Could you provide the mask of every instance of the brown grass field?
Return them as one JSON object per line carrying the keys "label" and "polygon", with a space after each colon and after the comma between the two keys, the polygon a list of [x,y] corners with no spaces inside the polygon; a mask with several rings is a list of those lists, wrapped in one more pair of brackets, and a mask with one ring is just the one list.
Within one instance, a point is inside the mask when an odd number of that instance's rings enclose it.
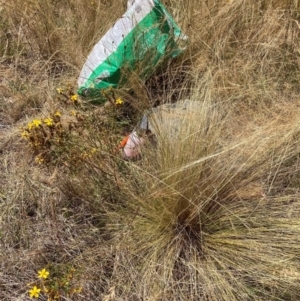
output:
{"label": "brown grass field", "polygon": [[[78,75],[92,47],[126,10],[126,0],[8,0],[0,2],[0,301],[31,300],[30,295],[40,300],[173,301],[298,301],[300,297],[300,76],[300,5],[298,0],[162,0],[189,39],[185,52],[147,80],[143,81],[129,73],[127,85],[113,92],[124,101],[122,105],[96,106],[76,95]],[[127,132],[132,130],[145,110],[159,104],[179,102],[186,99],[196,102],[195,109],[180,116],[180,128],[175,134],[171,123],[164,127],[157,122],[155,142],[146,139],[139,161],[125,161],[116,147]]]}

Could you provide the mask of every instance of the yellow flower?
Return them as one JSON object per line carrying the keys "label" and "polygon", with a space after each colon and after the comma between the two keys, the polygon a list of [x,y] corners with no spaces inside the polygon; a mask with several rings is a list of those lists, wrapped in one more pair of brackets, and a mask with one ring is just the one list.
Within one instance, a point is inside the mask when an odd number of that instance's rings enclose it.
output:
{"label": "yellow flower", "polygon": [[82,291],[82,287],[78,287],[80,288],[75,289],[77,288],[73,289],[73,293],[81,293]]}
{"label": "yellow flower", "polygon": [[37,276],[40,278],[46,279],[49,275],[49,270],[48,272],[45,268],[39,271],[38,272],[39,275]]}
{"label": "yellow flower", "polygon": [[30,123],[28,123],[28,129],[31,130],[32,128],[36,128],[40,126],[42,124],[41,120],[37,119],[35,119]]}
{"label": "yellow flower", "polygon": [[77,111],[73,110],[71,112],[71,116],[76,116],[77,115]]}
{"label": "yellow flower", "polygon": [[76,102],[78,101],[78,95],[75,94],[71,96],[71,101]]}
{"label": "yellow flower", "polygon": [[29,134],[27,130],[23,130],[23,132],[21,134],[22,138],[27,139],[29,138]]}
{"label": "yellow flower", "polygon": [[[35,158],[35,162],[39,164],[41,164],[45,161],[44,160],[42,157],[38,156]],[[41,277],[39,276],[39,278],[43,278]],[[47,278],[46,276],[45,280]],[[37,146],[39,145],[34,145]]]}
{"label": "yellow flower", "polygon": [[56,90],[58,94],[62,94],[63,93],[63,89],[59,87],[59,88],[56,89]]}
{"label": "yellow flower", "polygon": [[34,119],[32,122],[33,126],[38,127],[42,124],[41,120],[38,119]]}
{"label": "yellow flower", "polygon": [[53,124],[53,119],[51,118],[46,118],[45,117],[44,122],[47,126],[52,126]]}
{"label": "yellow flower", "polygon": [[32,122],[27,124],[29,130],[31,130],[33,127],[34,126]]}
{"label": "yellow flower", "polygon": [[117,98],[119,99],[116,99],[115,103],[116,105],[120,105],[123,104],[123,100],[121,98]]}
{"label": "yellow flower", "polygon": [[30,298],[38,298],[39,296],[39,292],[40,294],[41,289],[40,289],[35,286],[30,290],[29,291]]}
{"label": "yellow flower", "polygon": [[58,111],[57,110],[54,114],[54,116],[59,117],[61,117],[61,113]]}

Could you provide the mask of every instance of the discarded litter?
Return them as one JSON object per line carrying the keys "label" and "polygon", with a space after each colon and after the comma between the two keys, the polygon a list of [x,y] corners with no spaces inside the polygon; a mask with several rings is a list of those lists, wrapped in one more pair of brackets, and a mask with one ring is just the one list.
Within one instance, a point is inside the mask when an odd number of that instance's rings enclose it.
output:
{"label": "discarded litter", "polygon": [[139,137],[136,131],[133,131],[133,132],[124,138],[120,145],[123,150],[123,154],[125,159],[137,159],[139,156],[141,151],[141,147],[144,143],[144,139],[141,137]]}
{"label": "discarded litter", "polygon": [[200,112],[203,104],[198,101],[194,101],[187,99],[186,100],[171,104],[164,104],[150,110],[143,117],[131,134],[124,138],[120,144],[120,146],[123,150],[123,155],[125,159],[134,160],[139,158],[143,147],[145,143],[145,136],[152,136],[163,135],[164,139],[170,140],[170,144],[175,145],[182,128],[188,127],[188,118]]}
{"label": "discarded litter", "polygon": [[107,32],[94,47],[87,59],[81,71],[78,81],[78,94],[82,96],[95,100],[101,103],[106,101],[105,97],[101,96],[101,91],[110,87],[120,87],[126,83],[126,78],[129,73],[136,73],[140,79],[145,79],[151,75],[155,70],[159,66],[169,58],[174,58],[181,54],[183,49],[180,48],[179,42],[188,38],[181,31],[178,25],[159,0],[129,0],[127,6],[127,11]]}

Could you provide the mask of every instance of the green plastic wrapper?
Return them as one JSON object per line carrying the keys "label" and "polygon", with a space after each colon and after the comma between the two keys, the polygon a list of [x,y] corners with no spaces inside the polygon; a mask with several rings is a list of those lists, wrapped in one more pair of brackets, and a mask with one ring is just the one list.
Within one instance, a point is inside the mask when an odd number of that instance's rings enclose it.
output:
{"label": "green plastic wrapper", "polygon": [[115,23],[94,47],[87,59],[80,73],[78,80],[78,94],[100,103],[106,101],[101,92],[108,88],[121,88],[126,82],[126,78],[132,73],[136,74],[140,79],[147,79],[160,66],[168,59],[177,57],[182,53],[183,49],[179,47],[179,42],[187,40],[187,38],[181,31],[179,27],[163,5],[157,0],[132,0],[127,3],[128,8],[124,15]]}

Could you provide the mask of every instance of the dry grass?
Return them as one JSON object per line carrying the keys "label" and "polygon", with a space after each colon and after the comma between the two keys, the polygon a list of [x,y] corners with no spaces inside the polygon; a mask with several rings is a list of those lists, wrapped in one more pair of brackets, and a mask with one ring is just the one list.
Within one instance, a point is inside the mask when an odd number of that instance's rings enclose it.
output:
{"label": "dry grass", "polygon": [[[220,1],[164,1],[190,38],[188,49],[182,57],[168,65],[164,73],[155,75],[145,83],[131,76],[128,85],[131,90],[116,91],[126,102],[122,108],[108,107],[104,109],[83,103],[75,105],[56,94],[56,88],[74,89],[79,71],[91,47],[124,11],[127,2],[109,1],[31,1],[0,2],[0,232],[0,300],[29,300],[27,284],[35,280],[37,271],[45,267],[59,279],[67,276],[70,266],[78,270],[71,283],[84,290],[71,296],[64,291],[60,300],[201,300],[205,301],[260,300],[297,301],[299,294],[299,247],[300,243],[299,158],[300,149],[299,100],[299,1],[254,1],[246,0]],[[178,132],[171,121],[159,122],[159,113],[153,116],[157,142],[147,142],[143,150],[141,161],[125,162],[115,149],[124,132],[131,129],[144,110],[159,103],[180,101],[188,97],[194,104],[194,109],[178,119]],[[20,135],[20,127],[35,118],[44,118],[59,109],[64,128],[68,135],[62,144],[47,149],[48,161],[40,165],[35,161],[40,149],[31,147]],[[71,110],[77,110],[78,115],[70,117]],[[47,300],[44,293],[39,299]]]}

